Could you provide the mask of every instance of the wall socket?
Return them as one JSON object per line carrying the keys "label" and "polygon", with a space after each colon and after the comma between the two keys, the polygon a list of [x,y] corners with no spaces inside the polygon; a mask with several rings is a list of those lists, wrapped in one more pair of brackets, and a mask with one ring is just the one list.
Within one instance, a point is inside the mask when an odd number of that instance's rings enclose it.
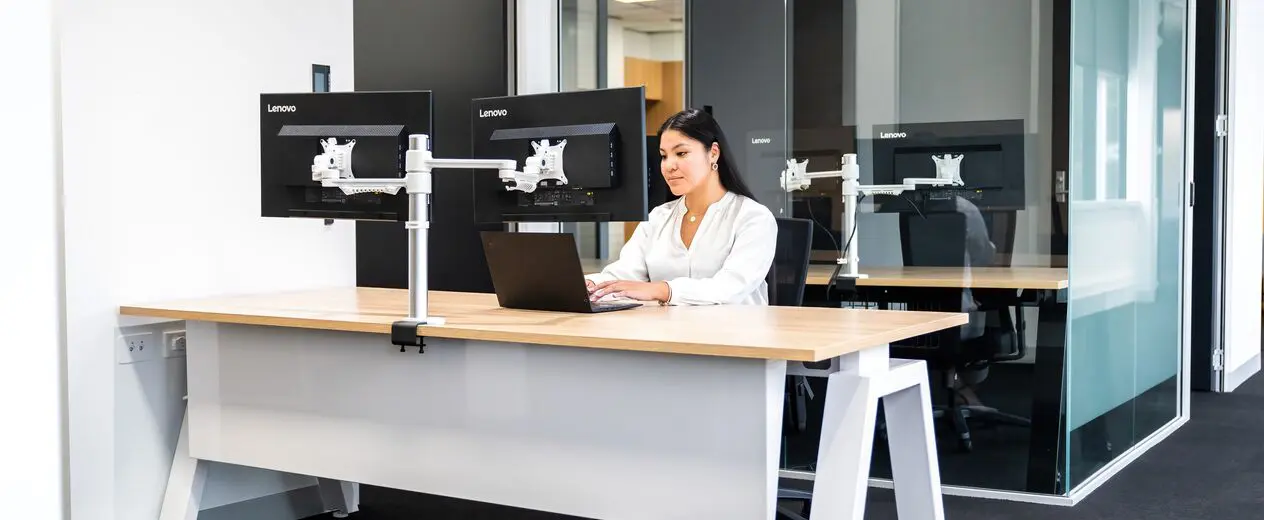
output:
{"label": "wall socket", "polygon": [[117,359],[118,364],[128,364],[161,358],[162,347],[157,343],[154,332],[139,332],[120,335],[116,343]]}
{"label": "wall socket", "polygon": [[186,330],[171,330],[169,331],[164,331],[162,335],[163,339],[163,357],[167,358],[182,357],[186,355]]}

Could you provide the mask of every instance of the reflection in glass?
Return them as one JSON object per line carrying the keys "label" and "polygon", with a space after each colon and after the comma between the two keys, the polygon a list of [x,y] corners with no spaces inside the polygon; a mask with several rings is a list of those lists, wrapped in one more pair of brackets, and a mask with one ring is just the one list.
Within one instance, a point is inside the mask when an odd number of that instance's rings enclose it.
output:
{"label": "reflection in glass", "polygon": [[[860,202],[855,230],[842,229],[841,187],[835,179],[814,181],[810,188],[787,196],[792,216],[815,221],[812,249],[817,268],[829,269],[854,236],[861,273],[949,271],[960,281],[949,287],[859,287],[851,293],[829,293],[827,287],[809,287],[810,305],[845,305],[857,307],[966,312],[971,320],[965,327],[892,344],[892,356],[925,360],[930,368],[942,482],[949,485],[1027,492],[1029,461],[1044,451],[1032,444],[1036,369],[1062,372],[1052,358],[1037,366],[1035,290],[1015,283],[976,288],[977,280],[1011,277],[1010,268],[1032,269],[1046,277],[1059,260],[1052,257],[1053,71],[1053,1],[961,0],[846,1],[800,0],[791,4],[791,157],[809,161],[809,171],[837,170],[842,154],[857,153],[861,184],[902,184],[908,178],[935,178],[938,158],[959,157],[962,186],[921,187],[895,195],[875,195]],[[788,382],[790,419],[786,432],[784,466],[807,470],[815,456],[823,379]],[[871,473],[876,477],[892,476],[881,425]],[[795,416],[805,383],[817,398],[804,400],[806,421]]]}
{"label": "reflection in glass", "polygon": [[1074,30],[1072,36],[1072,170],[1070,174],[1070,275],[1067,368],[1067,460],[1068,488],[1073,488],[1178,415],[1181,350],[1181,272],[1184,171],[1184,76],[1186,2],[1178,0],[1141,0],[1130,2],[1073,1]]}

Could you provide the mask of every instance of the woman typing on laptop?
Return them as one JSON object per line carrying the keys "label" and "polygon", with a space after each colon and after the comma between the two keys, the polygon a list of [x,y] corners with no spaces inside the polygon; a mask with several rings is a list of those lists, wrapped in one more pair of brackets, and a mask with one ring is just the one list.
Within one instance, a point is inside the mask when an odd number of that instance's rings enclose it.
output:
{"label": "woman typing on laptop", "polygon": [[719,126],[709,113],[691,108],[674,115],[659,130],[662,175],[676,199],[651,210],[648,220],[639,224],[620,252],[619,258],[600,272],[586,277],[591,300],[596,301],[606,297],[658,302],[675,305],[751,304],[768,305],[766,280],[776,249],[777,223],[771,212],[755,200],[728,157],[730,150]]}

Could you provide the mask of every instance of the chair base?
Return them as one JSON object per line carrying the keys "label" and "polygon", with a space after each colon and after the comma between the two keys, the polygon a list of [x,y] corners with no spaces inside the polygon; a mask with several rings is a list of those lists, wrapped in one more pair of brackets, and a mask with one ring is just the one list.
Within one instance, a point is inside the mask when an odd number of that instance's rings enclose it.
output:
{"label": "chair base", "polygon": [[973,419],[985,421],[993,424],[1023,427],[1030,427],[1032,423],[1029,419],[999,411],[997,409],[981,405],[967,405],[950,408],[943,406],[936,406],[933,411],[934,417],[940,419],[947,417],[952,420],[953,428],[958,438],[959,447],[966,452],[974,450],[968,420]]}

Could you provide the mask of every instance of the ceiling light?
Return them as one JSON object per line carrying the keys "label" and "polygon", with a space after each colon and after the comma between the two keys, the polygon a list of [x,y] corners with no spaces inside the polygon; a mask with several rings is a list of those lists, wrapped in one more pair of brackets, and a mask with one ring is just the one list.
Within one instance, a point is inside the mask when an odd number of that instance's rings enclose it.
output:
{"label": "ceiling light", "polygon": [[642,3],[656,1],[654,0],[614,0],[621,3]]}

